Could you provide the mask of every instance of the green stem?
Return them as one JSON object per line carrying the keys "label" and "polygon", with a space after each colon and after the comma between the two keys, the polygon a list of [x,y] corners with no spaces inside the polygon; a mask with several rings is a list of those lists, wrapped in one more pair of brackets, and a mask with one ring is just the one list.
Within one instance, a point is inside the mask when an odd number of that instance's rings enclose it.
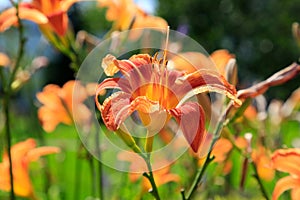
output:
{"label": "green stem", "polygon": [[103,187],[103,171],[101,159],[100,138],[100,132],[98,127],[96,133],[96,148],[98,160],[98,171],[99,187],[99,196],[101,200],[104,200]]}
{"label": "green stem", "polygon": [[150,192],[156,200],[160,200],[160,198],[156,184],[154,178],[152,170],[152,168],[150,160],[150,155],[149,153],[147,157],[143,156],[142,156],[144,159],[147,165],[147,167],[149,171],[149,173],[146,173],[146,172],[142,175],[144,176],[148,179],[152,187],[152,190]]}
{"label": "green stem", "polygon": [[86,152],[88,157],[87,159],[88,159],[90,167],[91,172],[91,176],[92,184],[91,189],[92,197],[95,198],[96,198],[96,188],[97,184],[96,179],[96,171],[94,163],[94,159],[93,159],[92,155],[88,154],[88,152]]}
{"label": "green stem", "polygon": [[80,197],[81,179],[81,173],[82,169],[80,157],[80,152],[82,145],[82,144],[79,139],[78,141],[77,154],[76,153],[75,162],[75,177],[74,184],[75,182],[74,189],[74,200],[76,200]]}
{"label": "green stem", "polygon": [[189,191],[188,192],[186,197],[185,198],[183,194],[182,196],[184,200],[188,200],[191,199],[198,187],[199,183],[201,180],[203,176],[206,169],[211,162],[214,158],[212,156],[212,158],[210,157],[211,153],[211,151],[210,151],[207,156],[204,164],[202,168],[200,169],[202,170],[198,170],[193,182]]}
{"label": "green stem", "polygon": [[12,160],[11,149],[11,140],[10,123],[9,105],[10,96],[8,95],[6,95],[4,99],[4,113],[6,118],[5,122],[6,138],[7,146],[7,150],[9,162],[9,166],[10,182],[10,188],[11,186],[10,195],[10,199],[13,200],[15,199],[14,187],[13,172]]}
{"label": "green stem", "polygon": [[[213,149],[213,147],[217,140],[219,139],[221,131],[222,131],[226,118],[225,118],[228,112],[231,108],[232,107],[232,103],[230,103],[221,115],[218,121],[217,126],[214,131],[213,134],[213,139],[208,152],[205,162],[203,166],[196,174],[192,184],[189,191],[188,192],[186,197],[182,199],[186,200],[190,200],[194,194],[198,187],[200,181],[201,181],[205,171],[206,170],[208,166],[214,158],[210,156]],[[181,196],[184,197],[184,195]]]}
{"label": "green stem", "polygon": [[11,0],[12,5],[16,8],[16,15],[18,19],[18,24],[19,24],[18,28],[19,34],[19,47],[17,57],[14,68],[13,69],[12,73],[10,77],[9,83],[8,85],[10,91],[11,89],[11,85],[14,80],[18,69],[19,69],[21,60],[23,56],[24,52],[24,45],[26,41],[26,39],[24,37],[24,28],[21,20],[19,16],[19,4],[17,3],[15,3]]}
{"label": "green stem", "polygon": [[25,38],[23,36],[23,31],[24,33],[23,26],[21,20],[19,16],[19,4],[15,3],[11,0],[11,4],[16,8],[16,16],[18,20],[19,28],[18,27],[19,33],[19,47],[17,56],[16,61],[9,79],[8,85],[4,88],[4,114],[6,119],[5,122],[5,126],[7,145],[7,150],[9,162],[10,185],[11,188],[10,193],[10,198],[11,200],[15,200],[14,185],[13,171],[13,167],[11,151],[11,140],[10,119],[10,110],[9,112],[10,102],[11,96],[13,91],[11,86],[15,78],[17,71],[20,66],[20,64],[24,51]]}
{"label": "green stem", "polygon": [[256,166],[254,162],[252,162],[253,170],[254,168],[254,174],[255,172],[254,176],[256,179],[260,187],[260,189],[262,193],[266,200],[269,200],[270,199],[268,194],[258,174]]}

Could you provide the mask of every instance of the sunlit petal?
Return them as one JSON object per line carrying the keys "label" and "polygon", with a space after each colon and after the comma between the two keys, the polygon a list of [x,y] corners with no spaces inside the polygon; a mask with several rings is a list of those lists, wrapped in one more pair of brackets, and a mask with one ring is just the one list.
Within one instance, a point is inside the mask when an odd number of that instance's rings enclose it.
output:
{"label": "sunlit petal", "polygon": [[197,152],[200,145],[204,138],[205,128],[205,114],[201,106],[198,104],[194,102],[188,102],[179,107],[170,110],[170,114],[174,117],[179,124],[181,129],[182,129],[184,135],[194,152]]}
{"label": "sunlit petal", "polygon": [[98,96],[101,95],[103,90],[108,89],[121,89],[119,84],[120,78],[108,78],[106,79],[98,85],[97,89],[96,90],[95,97],[95,101],[97,106],[99,110],[102,110],[102,107],[98,100]]}
{"label": "sunlit petal", "polygon": [[60,148],[56,147],[52,147],[48,146],[49,147],[41,147],[30,150],[27,155],[27,161],[31,162],[32,161],[36,161],[42,156],[55,153],[59,153],[60,152]]}
{"label": "sunlit petal", "polygon": [[[21,19],[25,19],[30,20],[38,24],[44,24],[48,22],[48,20],[46,16],[42,13],[35,9],[27,8],[29,7],[24,7],[20,6],[19,9],[19,15]],[[3,31],[13,25],[17,25],[18,20],[16,16],[16,10],[15,8],[11,8],[2,12],[0,16],[0,31]]]}
{"label": "sunlit petal", "polygon": [[[292,200],[298,200],[300,197],[300,188],[298,185],[298,187],[291,190],[291,196]],[[299,183],[300,185],[300,181],[299,179]]]}
{"label": "sunlit petal", "polygon": [[251,157],[256,166],[258,174],[259,177],[267,181],[271,181],[274,177],[275,172],[271,165],[271,160],[270,155],[269,155],[267,150],[262,146],[258,146],[258,148],[253,150]]}
{"label": "sunlit petal", "polygon": [[[44,147],[36,148],[36,143],[34,139],[30,138],[26,140],[13,145],[11,148],[12,169],[13,173],[14,187],[14,191],[16,195],[30,198],[35,199],[33,189],[30,178],[29,173],[29,165],[31,161],[35,161],[41,156],[52,153],[58,153],[59,149],[55,147]],[[0,190],[9,191],[11,190],[10,184],[9,161],[6,152],[3,156],[2,163],[0,163]]]}
{"label": "sunlit petal", "polygon": [[121,92],[116,92],[104,101],[103,103],[101,112],[102,118],[104,122],[108,129],[113,131],[117,130],[124,121],[129,116],[136,110],[137,110],[144,113],[151,113],[155,107],[157,107],[156,103],[147,99],[148,98],[140,96],[142,97],[135,98],[132,102],[130,99],[131,95],[127,93]]}
{"label": "sunlit petal", "polygon": [[[220,93],[225,95],[229,98],[232,99],[235,104],[235,105],[239,106],[241,105],[241,101],[236,97],[236,90],[234,86],[230,84],[225,80],[223,76],[216,72],[211,70],[199,70],[178,79],[177,82],[179,84],[183,84],[183,86],[193,88],[193,90],[188,93],[182,101],[184,102],[187,99],[196,94],[206,92],[215,92]],[[191,89],[183,88],[181,89],[185,90],[189,90]]]}
{"label": "sunlit petal", "polygon": [[280,171],[287,172],[293,175],[300,177],[300,167],[299,169],[300,163],[300,149],[281,149],[277,150],[273,153],[272,158],[273,167],[278,170]]}
{"label": "sunlit petal", "polygon": [[299,187],[300,182],[299,179],[294,179],[293,177],[289,176],[282,178],[276,183],[273,193],[272,198],[272,200],[277,200],[282,193],[290,189],[296,188],[300,188]]}
{"label": "sunlit petal", "polygon": [[52,26],[54,30],[59,36],[63,36],[65,35],[68,28],[68,18],[66,13],[62,11],[52,14],[47,16],[49,20],[49,22]]}
{"label": "sunlit petal", "polygon": [[220,138],[215,144],[212,151],[212,155],[216,158],[214,158],[214,162],[220,162],[220,163],[225,161],[227,157],[227,153],[228,155],[229,151],[231,151],[233,146],[231,142],[227,139],[223,138]]}
{"label": "sunlit petal", "polygon": [[180,53],[173,57],[168,64],[171,67],[177,70],[184,71],[187,73],[192,73],[198,70],[199,69],[209,69],[213,70],[215,68],[214,64],[210,58],[205,55],[201,53],[197,52],[183,52],[185,53]]}
{"label": "sunlit petal", "polygon": [[235,57],[232,53],[231,55],[228,50],[224,49],[214,51],[211,55],[211,58],[215,64],[218,69],[220,74],[222,74],[225,78],[226,74],[225,76],[226,69],[225,68],[230,59],[234,58]]}

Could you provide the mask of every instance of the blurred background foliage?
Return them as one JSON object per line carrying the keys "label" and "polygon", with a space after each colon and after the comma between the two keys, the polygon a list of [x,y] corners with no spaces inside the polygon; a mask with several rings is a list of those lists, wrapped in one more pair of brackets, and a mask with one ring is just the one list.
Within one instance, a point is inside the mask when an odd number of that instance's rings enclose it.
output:
{"label": "blurred background foliage", "polygon": [[[266,78],[280,69],[288,65],[299,58],[300,52],[292,35],[291,28],[292,23],[296,21],[300,21],[300,5],[299,0],[290,0],[286,1],[276,0],[253,0],[249,1],[237,0],[171,0],[167,1],[159,0],[158,15],[166,19],[172,29],[182,31],[197,41],[210,53],[215,50],[222,48],[228,49],[232,53],[236,55],[238,66],[241,87],[249,86],[254,81],[258,81]],[[268,98],[274,98],[285,99],[292,91],[298,87],[299,81],[295,79],[282,86],[270,90],[267,94]]]}
{"label": "blurred background foliage", "polygon": [[[218,49],[224,48],[236,55],[239,72],[239,88],[244,88],[266,78],[280,69],[299,59],[300,49],[297,45],[292,35],[291,28],[293,22],[300,21],[300,5],[299,0],[291,0],[287,1],[275,0],[254,0],[250,1],[234,0],[170,0],[166,1],[160,0],[148,0],[146,1],[135,1],[142,6],[146,7],[148,11],[164,18],[168,21],[171,29],[180,31],[186,34],[198,42],[210,53]],[[30,40],[26,45],[34,45],[35,49],[31,48],[27,54],[36,55],[36,51],[37,53],[51,57],[51,61],[50,66],[44,69],[46,76],[44,79],[44,84],[53,83],[61,85],[65,82],[73,77],[73,72],[67,67],[69,62],[65,56],[61,55],[51,47],[45,45],[46,41],[42,39],[35,25],[31,23],[26,23],[27,32],[31,35]],[[69,16],[72,22],[75,32],[82,30],[102,38],[107,32],[112,24],[105,19],[105,13],[106,9],[99,9],[94,1],[76,3],[69,12]],[[299,79],[296,78],[283,86],[279,86],[268,91],[266,96],[269,100],[273,98],[282,99],[286,99],[298,86]],[[12,39],[16,37],[12,30],[7,32],[0,36],[0,51],[6,51],[9,49],[9,55],[14,55],[10,52],[17,52],[13,49],[17,46]],[[7,46],[13,46],[8,49]]]}

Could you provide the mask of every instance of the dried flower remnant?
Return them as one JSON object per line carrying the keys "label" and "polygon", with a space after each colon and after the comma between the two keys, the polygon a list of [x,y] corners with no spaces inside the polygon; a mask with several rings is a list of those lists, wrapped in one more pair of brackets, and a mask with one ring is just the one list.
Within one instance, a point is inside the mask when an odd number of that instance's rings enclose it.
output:
{"label": "dried flower remnant", "polygon": [[241,90],[238,91],[238,98],[240,99],[253,98],[265,92],[270,88],[268,87],[279,85],[284,83],[290,80],[300,73],[300,66],[296,63],[292,63],[291,65],[279,71],[264,81],[263,81],[248,88]]}
{"label": "dried flower remnant", "polygon": [[[34,192],[30,178],[29,173],[29,164],[38,160],[42,156],[55,153],[59,153],[60,149],[56,147],[47,146],[41,147],[36,147],[36,143],[34,139],[28,139],[18,143],[12,146],[11,150],[13,171],[14,187],[14,191],[16,195],[24,197],[29,197],[34,199]],[[11,191],[10,180],[9,165],[9,161],[7,153],[4,153],[2,161],[0,164],[0,190],[7,191]]]}

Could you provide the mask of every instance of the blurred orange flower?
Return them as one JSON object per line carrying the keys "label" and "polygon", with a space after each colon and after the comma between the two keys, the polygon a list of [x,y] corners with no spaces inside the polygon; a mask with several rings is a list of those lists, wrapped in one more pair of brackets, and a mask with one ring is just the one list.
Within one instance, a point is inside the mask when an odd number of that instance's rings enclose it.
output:
{"label": "blurred orange flower", "polygon": [[[67,11],[73,4],[80,0],[53,0],[49,1],[45,0],[34,0],[30,3],[25,2],[19,4],[19,18],[29,20],[35,22],[36,24],[43,25],[43,29],[44,28],[50,29],[60,36],[65,35],[68,27],[68,20]],[[8,9],[1,13],[0,18],[0,31],[3,31],[13,25],[18,25],[18,20],[16,14],[16,8],[13,7]]]}
{"label": "blurred orange flower", "polygon": [[[133,173],[129,173],[129,177],[130,181],[134,182],[138,180],[141,176],[143,172],[148,172],[148,170],[147,166],[145,162],[138,154],[124,151],[118,154],[118,159],[130,162],[129,171]],[[155,160],[153,165],[153,169],[159,169],[153,171],[153,175],[157,186],[160,186],[170,182],[179,182],[181,178],[177,175],[170,172],[171,165],[169,164],[171,163],[166,160]],[[143,177],[142,184],[142,193],[145,193],[149,191],[152,187],[150,183],[146,177]]]}
{"label": "blurred orange flower", "polygon": [[9,57],[5,54],[0,52],[0,67],[5,67],[9,65],[11,61],[10,61]]}
{"label": "blurred orange flower", "polygon": [[289,173],[291,175],[281,178],[276,184],[273,193],[272,200],[277,200],[281,194],[287,190],[291,189],[291,196],[292,200],[298,200],[300,197],[300,151],[299,147],[294,149],[279,149],[274,152],[272,156],[272,162],[273,166],[276,170]]}
{"label": "blurred orange flower", "polygon": [[121,31],[130,29],[131,28],[160,28],[164,29],[168,26],[167,22],[163,19],[155,16],[149,15],[136,5],[133,0],[118,0],[114,1],[108,0],[98,0],[100,7],[107,7],[106,18],[110,21],[114,21],[113,28],[115,30]]}
{"label": "blurred orange flower", "polygon": [[[60,148],[48,146],[36,148],[36,143],[34,139],[28,139],[18,143],[12,146],[11,150],[13,173],[14,187],[14,191],[16,195],[24,197],[29,197],[34,199],[34,193],[32,185],[29,174],[29,166],[30,162],[37,161],[41,155],[42,156],[54,153],[60,153]],[[4,153],[2,162],[0,164],[0,190],[9,191],[11,190],[10,183],[9,163],[9,159],[7,153]]]}
{"label": "blurred orange flower", "polygon": [[[213,162],[216,162],[221,164],[223,163],[224,164],[223,173],[226,174],[227,174],[231,171],[232,167],[232,162],[229,160],[228,159],[229,152],[233,149],[233,145],[231,141],[228,139],[224,138],[220,138],[215,144],[212,151],[212,156],[213,154],[214,158]],[[244,149],[246,148],[248,144],[246,139],[243,137],[237,137],[234,142],[236,146],[240,149]]]}
{"label": "blurred orange flower", "polygon": [[274,173],[275,173],[271,165],[271,158],[269,153],[264,146],[259,145],[257,148],[258,149],[253,149],[251,156],[252,159],[255,164],[257,170],[258,176],[262,179],[267,181],[271,181],[274,177]]}
{"label": "blurred orange flower", "polygon": [[226,77],[226,67],[230,59],[235,58],[235,55],[229,53],[229,51],[225,49],[215,50],[211,55],[211,58],[215,64],[217,68],[222,75]]}
{"label": "blurred orange flower", "polygon": [[205,54],[198,52],[186,52],[180,53],[175,56],[170,60],[172,64],[175,69],[184,71],[187,73],[191,73],[199,69],[210,69],[210,70],[214,69],[219,72],[219,73],[225,77],[226,77],[226,67],[230,59],[236,58],[235,57],[235,56],[224,49],[220,49],[213,52],[210,56],[206,56]]}
{"label": "blurred orange flower", "polygon": [[[42,124],[43,128],[46,132],[50,132],[54,130],[59,123],[63,123],[69,125],[73,123],[73,120],[84,123],[89,121],[91,114],[88,108],[83,103],[89,94],[87,89],[81,85],[77,83],[76,92],[76,96],[73,95],[73,89],[77,81],[71,80],[64,84],[61,89],[58,85],[50,84],[44,87],[43,91],[37,94],[37,99],[44,105],[39,108],[38,113],[38,118]],[[72,104],[75,105],[77,106],[72,106]]]}

